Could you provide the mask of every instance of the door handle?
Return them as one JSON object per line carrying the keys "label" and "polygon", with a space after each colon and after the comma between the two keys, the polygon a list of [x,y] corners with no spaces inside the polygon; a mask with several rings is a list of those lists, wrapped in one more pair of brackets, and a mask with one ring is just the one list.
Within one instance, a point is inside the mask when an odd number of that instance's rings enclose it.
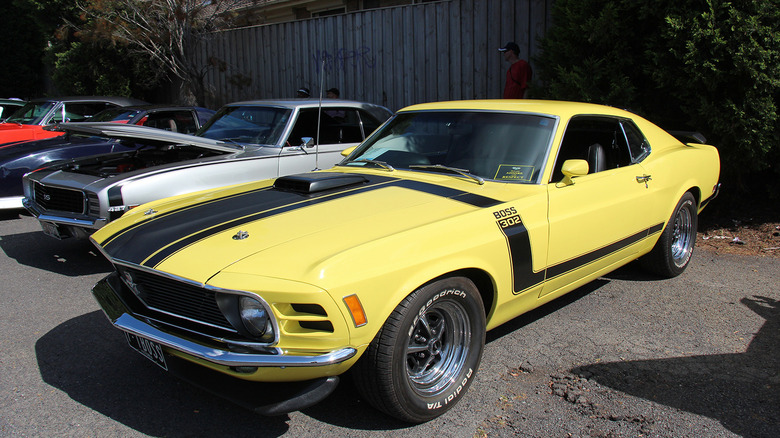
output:
{"label": "door handle", "polygon": [[638,176],[636,177],[636,181],[639,183],[644,183],[646,188],[650,188],[648,186],[648,181],[652,180],[651,176],[644,174],[646,175]]}

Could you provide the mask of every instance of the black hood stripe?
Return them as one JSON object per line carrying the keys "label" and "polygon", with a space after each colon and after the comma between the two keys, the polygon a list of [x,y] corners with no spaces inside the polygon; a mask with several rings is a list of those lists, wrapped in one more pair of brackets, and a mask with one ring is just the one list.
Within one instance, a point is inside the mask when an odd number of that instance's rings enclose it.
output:
{"label": "black hood stripe", "polygon": [[193,205],[161,214],[152,219],[120,231],[104,241],[103,248],[113,259],[149,267],[154,267],[179,250],[223,231],[262,219],[294,210],[386,187],[396,186],[444,197],[463,202],[478,208],[483,208],[497,205],[502,201],[433,184],[377,176],[367,177],[369,182],[361,186],[352,186],[339,191],[313,195],[281,190],[269,187]]}

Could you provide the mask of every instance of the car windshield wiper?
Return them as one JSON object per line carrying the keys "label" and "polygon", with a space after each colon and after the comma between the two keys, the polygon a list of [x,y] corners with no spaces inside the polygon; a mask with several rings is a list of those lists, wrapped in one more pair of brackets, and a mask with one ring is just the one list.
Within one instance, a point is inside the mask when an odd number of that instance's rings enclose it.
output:
{"label": "car windshield wiper", "polygon": [[413,164],[408,166],[411,169],[415,169],[426,170],[436,172],[455,174],[471,179],[482,185],[484,184],[484,179],[478,176],[471,174],[467,169],[461,169],[445,166],[439,164],[433,165],[417,165]]}
{"label": "car windshield wiper", "polygon": [[357,160],[350,160],[344,164],[357,163],[366,163],[374,165],[385,169],[389,171],[395,171],[395,168],[389,164],[383,161],[367,159],[361,159]]}
{"label": "car windshield wiper", "polygon": [[245,149],[247,147],[243,144],[238,142],[231,138],[224,138],[217,141],[220,141],[218,142],[230,143],[241,148],[241,149]]}

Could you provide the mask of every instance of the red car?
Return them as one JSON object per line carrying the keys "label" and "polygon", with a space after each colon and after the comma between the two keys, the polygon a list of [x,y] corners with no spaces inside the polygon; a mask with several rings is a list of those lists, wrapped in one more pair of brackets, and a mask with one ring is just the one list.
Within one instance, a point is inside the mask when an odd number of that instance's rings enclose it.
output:
{"label": "red car", "polygon": [[136,99],[121,97],[93,97],[84,97],[43,98],[30,101],[11,115],[4,123],[0,123],[0,144],[21,141],[42,139],[62,135],[62,132],[44,130],[43,126],[59,123],[85,121],[95,114],[107,108],[132,105],[141,105],[147,103]]}

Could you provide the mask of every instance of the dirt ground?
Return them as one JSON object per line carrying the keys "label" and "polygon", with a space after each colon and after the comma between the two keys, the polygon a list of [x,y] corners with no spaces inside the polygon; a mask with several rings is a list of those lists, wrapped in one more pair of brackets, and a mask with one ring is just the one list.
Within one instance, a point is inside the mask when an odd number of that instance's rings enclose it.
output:
{"label": "dirt ground", "polygon": [[705,210],[700,224],[696,246],[701,249],[712,251],[718,254],[748,255],[780,258],[780,215],[773,216],[770,212],[755,218],[749,217],[740,218],[729,215],[723,215],[710,219],[706,218],[707,211]]}

